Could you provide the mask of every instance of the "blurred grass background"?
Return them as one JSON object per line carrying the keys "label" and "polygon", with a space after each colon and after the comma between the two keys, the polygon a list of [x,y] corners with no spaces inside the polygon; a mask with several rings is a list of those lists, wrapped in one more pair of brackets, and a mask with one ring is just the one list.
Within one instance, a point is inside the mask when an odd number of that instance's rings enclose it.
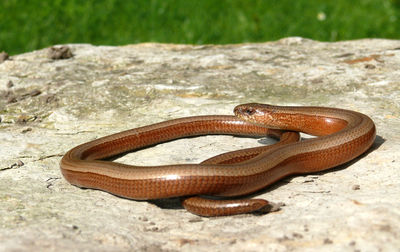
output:
{"label": "blurred grass background", "polygon": [[143,42],[206,44],[217,44],[270,41],[289,36],[299,36],[324,41],[347,40],[361,38],[387,38],[400,39],[400,0],[338,0],[334,1],[310,0],[162,0],[138,0],[134,1],[122,0],[0,0],[0,52],[4,50],[10,54],[16,54],[49,46],[54,44],[75,43],[89,43],[99,45],[120,45]]}

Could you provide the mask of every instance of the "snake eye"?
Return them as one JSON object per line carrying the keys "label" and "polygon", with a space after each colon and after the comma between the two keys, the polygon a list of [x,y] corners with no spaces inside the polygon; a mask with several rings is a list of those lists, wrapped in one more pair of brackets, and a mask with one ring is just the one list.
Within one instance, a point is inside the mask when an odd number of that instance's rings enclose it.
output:
{"label": "snake eye", "polygon": [[254,108],[246,108],[244,111],[244,113],[250,116],[254,114],[256,111]]}

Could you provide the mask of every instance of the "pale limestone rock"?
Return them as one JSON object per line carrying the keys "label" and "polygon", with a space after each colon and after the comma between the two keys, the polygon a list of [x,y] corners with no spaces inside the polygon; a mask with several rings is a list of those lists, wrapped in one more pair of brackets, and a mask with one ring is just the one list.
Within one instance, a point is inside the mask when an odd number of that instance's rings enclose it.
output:
{"label": "pale limestone rock", "polygon": [[[197,46],[162,44],[143,44],[113,47],[70,44],[72,58],[56,60],[49,59],[48,49],[12,56],[0,65],[0,250],[5,251],[117,251],[130,249],[134,251],[318,251],[322,250],[337,251],[392,251],[400,247],[400,174],[399,170],[400,124],[400,41],[371,39],[333,43],[323,43],[300,38],[287,38],[276,42],[219,46],[215,45]],[[178,201],[161,200],[155,204],[150,202],[125,200],[103,192],[76,188],[63,179],[59,169],[59,161],[66,151],[81,143],[122,130],[185,116],[211,114],[231,114],[235,104],[255,102],[285,105],[333,106],[359,111],[370,116],[376,123],[378,136],[371,151],[351,164],[323,173],[287,178],[256,197],[286,203],[280,211],[260,216],[249,215],[215,218],[203,218],[195,216],[181,209]],[[255,139],[237,138],[226,136],[208,136],[194,139],[184,139],[161,145],[122,157],[117,161],[141,165],[198,162],[216,154],[235,149],[260,145]]]}

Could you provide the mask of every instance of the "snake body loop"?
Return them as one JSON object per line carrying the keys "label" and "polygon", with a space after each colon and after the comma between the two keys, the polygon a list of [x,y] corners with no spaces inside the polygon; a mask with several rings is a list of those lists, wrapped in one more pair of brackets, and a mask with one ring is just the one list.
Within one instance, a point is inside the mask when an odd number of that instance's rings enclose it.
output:
{"label": "snake body loop", "polygon": [[[70,183],[79,187],[103,190],[119,196],[134,199],[153,199],[183,196],[194,196],[183,200],[184,207],[195,214],[206,216],[228,215],[263,210],[268,206],[268,202],[260,199],[213,200],[196,197],[198,195],[225,196],[237,196],[249,194],[265,187],[288,175],[314,172],[328,169],[352,160],[367,150],[373,143],[376,132],[374,122],[367,116],[357,112],[333,108],[313,107],[284,107],[252,103],[237,106],[234,111],[236,116],[202,116],[177,119],[130,130],[108,136],[77,146],[66,153],[61,161],[61,172]],[[226,154],[209,159],[200,164],[187,164],[143,167],[128,165],[102,160],[109,157],[174,139],[205,134],[223,134],[253,136],[271,135],[282,139],[279,143],[268,147],[254,148]],[[282,130],[304,132],[318,137],[299,142],[298,133],[280,131]]]}

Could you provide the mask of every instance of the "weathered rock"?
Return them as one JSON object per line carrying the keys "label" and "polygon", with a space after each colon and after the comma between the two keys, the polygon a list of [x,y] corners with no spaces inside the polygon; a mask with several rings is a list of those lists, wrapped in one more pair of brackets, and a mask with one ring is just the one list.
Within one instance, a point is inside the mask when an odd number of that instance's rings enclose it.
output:
{"label": "weathered rock", "polygon": [[[82,45],[68,45],[74,57],[62,60],[48,59],[48,49],[14,56],[0,65],[0,250],[63,251],[79,250],[96,251],[101,250],[178,251],[283,251],[300,250],[359,251],[393,250],[400,247],[400,175],[399,171],[400,123],[400,41],[388,40],[363,40],[332,43],[324,43],[298,38],[289,38],[270,43],[215,46],[202,46],[151,44],[142,44],[117,47]],[[176,199],[152,202],[125,200],[100,191],[78,189],[63,179],[59,169],[60,158],[69,149],[81,143],[122,130],[184,116],[208,114],[232,114],[233,106],[246,102],[256,102],[285,105],[333,106],[359,111],[371,116],[376,123],[378,136],[372,150],[354,162],[328,172],[287,178],[256,197],[285,203],[280,211],[260,216],[246,215],[217,218],[203,218],[195,216],[182,209]],[[184,139],[160,145],[122,157],[117,161],[141,165],[198,162],[218,153],[260,144],[254,139],[225,136],[207,136],[194,139]]]}
{"label": "weathered rock", "polygon": [[6,60],[9,59],[9,56],[6,52],[2,51],[4,52],[0,52],[0,63],[2,63]]}

